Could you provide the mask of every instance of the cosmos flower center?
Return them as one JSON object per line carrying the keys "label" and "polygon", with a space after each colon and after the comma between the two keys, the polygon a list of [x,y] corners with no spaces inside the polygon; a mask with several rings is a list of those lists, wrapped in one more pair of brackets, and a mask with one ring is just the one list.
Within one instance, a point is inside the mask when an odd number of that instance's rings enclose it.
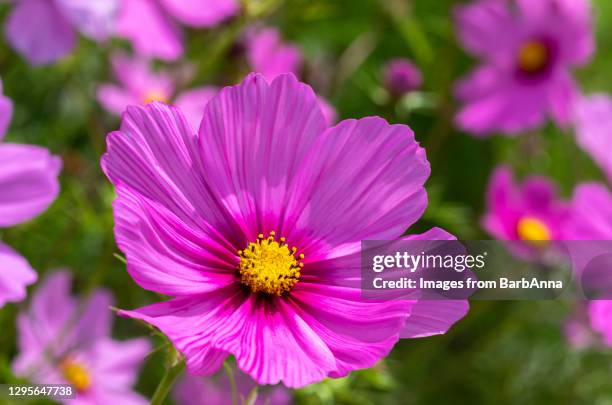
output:
{"label": "cosmos flower center", "polygon": [[156,101],[166,103],[166,105],[169,101],[167,96],[162,92],[158,90],[151,90],[146,93],[145,94],[143,98],[143,102],[145,105]]}
{"label": "cosmos flower center", "polygon": [[297,247],[289,248],[283,236],[277,241],[275,237],[275,232],[271,232],[266,239],[263,234],[259,234],[256,242],[250,242],[246,249],[237,252],[240,258],[239,269],[241,283],[250,288],[251,292],[280,296],[289,292],[299,280],[301,274],[303,254],[296,255]]}
{"label": "cosmos flower center", "polygon": [[87,370],[84,366],[79,363],[70,360],[66,360],[60,365],[60,369],[64,377],[68,382],[74,386],[76,390],[81,392],[87,390],[91,385],[91,379],[89,374]]}
{"label": "cosmos flower center", "polygon": [[517,225],[517,232],[520,239],[525,241],[534,242],[550,241],[551,237],[550,231],[548,227],[545,223],[538,219],[530,216],[527,216],[520,219]]}
{"label": "cosmos flower center", "polygon": [[543,43],[539,41],[526,41],[520,48],[518,54],[518,66],[520,71],[531,74],[541,72],[545,70],[549,63],[550,55],[549,48]]}

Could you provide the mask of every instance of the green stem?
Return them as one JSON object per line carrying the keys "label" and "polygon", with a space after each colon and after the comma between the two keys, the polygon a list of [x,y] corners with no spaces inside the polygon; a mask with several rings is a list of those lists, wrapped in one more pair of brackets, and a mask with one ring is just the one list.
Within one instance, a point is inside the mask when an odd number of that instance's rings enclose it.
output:
{"label": "green stem", "polygon": [[[258,386],[255,386],[251,391],[245,401],[244,405],[254,405],[258,395]],[[269,398],[265,401],[264,405],[269,405]]]}
{"label": "green stem", "polygon": [[152,405],[162,405],[164,401],[171,389],[176,379],[181,373],[185,366],[185,362],[182,360],[180,360],[166,370],[166,372],[156,389],[150,403]]}
{"label": "green stem", "polygon": [[232,403],[234,405],[238,405],[238,394],[237,387],[232,368],[231,367],[226,360],[223,364],[225,370],[228,376],[228,378],[230,382],[231,391]]}

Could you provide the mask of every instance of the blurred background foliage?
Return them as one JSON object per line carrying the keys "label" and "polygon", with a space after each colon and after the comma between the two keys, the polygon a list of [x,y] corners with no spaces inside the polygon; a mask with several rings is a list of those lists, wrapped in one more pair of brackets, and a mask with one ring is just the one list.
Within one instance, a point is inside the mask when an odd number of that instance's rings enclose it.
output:
{"label": "blurred background foliage", "polygon": [[[457,45],[451,18],[453,0],[296,0],[267,2],[265,15],[255,16],[257,10],[209,31],[188,31],[187,56],[196,73],[193,85],[237,83],[248,70],[241,48],[242,29],[262,16],[266,24],[280,27],[286,40],[297,43],[306,54],[302,77],[335,106],[341,118],[380,115],[392,122],[409,124],[427,150],[433,173],[428,184],[430,204],[423,220],[414,227],[416,231],[439,225],[463,239],[487,238],[478,223],[483,211],[485,185],[492,168],[501,163],[510,164],[519,175],[542,173],[556,181],[563,196],[568,196],[577,181],[604,180],[600,172],[575,144],[570,130],[548,126],[539,131],[514,138],[498,137],[480,140],[453,129],[454,101],[452,95],[453,82],[471,68],[472,62]],[[568,346],[561,327],[572,310],[573,303],[557,301],[534,302],[473,302],[470,313],[444,336],[400,341],[389,357],[373,369],[357,372],[341,380],[328,380],[295,392],[299,404],[417,404],[421,403],[612,404],[612,352],[602,346],[580,350]],[[112,80],[107,61],[112,49],[126,45],[118,41],[101,46],[82,39],[77,52],[55,65],[32,69],[0,40],[0,72],[6,93],[15,103],[15,114],[6,141],[44,145],[64,158],[60,197],[44,215],[24,225],[1,231],[0,237],[26,256],[41,275],[52,269],[69,268],[75,276],[75,291],[86,292],[102,284],[114,292],[117,307],[134,308],[156,300],[153,294],[136,287],[115,255],[111,206],[114,193],[99,168],[99,159],[105,148],[105,134],[118,127],[119,120],[104,112],[95,99],[96,84]],[[585,92],[612,92],[612,1],[598,0],[594,2],[598,51],[592,63],[576,74]],[[381,86],[381,67],[392,57],[411,57],[424,73],[423,89],[399,100],[392,99]],[[16,352],[15,317],[22,304],[6,306],[0,313],[0,381],[16,381],[10,372],[10,362]],[[150,397],[163,373],[164,350],[158,350],[146,362],[137,389]],[[150,333],[148,329],[132,320],[116,319],[114,335],[123,338]],[[5,19],[9,6],[0,5],[0,20]],[[156,337],[154,345],[163,345],[163,340]]]}

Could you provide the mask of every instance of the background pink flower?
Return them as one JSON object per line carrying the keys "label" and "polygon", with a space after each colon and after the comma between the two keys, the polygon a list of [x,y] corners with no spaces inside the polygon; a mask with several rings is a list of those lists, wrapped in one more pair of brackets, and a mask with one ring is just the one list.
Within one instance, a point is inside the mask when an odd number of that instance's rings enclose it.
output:
{"label": "background pink flower", "polygon": [[[0,228],[13,226],[31,219],[43,212],[55,199],[59,192],[58,176],[61,165],[60,158],[51,155],[46,149],[36,146],[1,143],[12,112],[12,102],[5,96],[0,94],[0,191]],[[16,302],[24,299],[26,294],[26,286],[36,281],[37,276],[26,260],[8,246],[0,242],[0,308],[8,302]]]}
{"label": "background pink flower", "polygon": [[97,289],[86,299],[81,302],[70,295],[71,280],[69,273],[61,270],[48,276],[38,288],[27,311],[21,312],[17,321],[19,353],[12,365],[14,373],[35,383],[54,384],[72,384],[77,390],[77,399],[62,401],[67,404],[145,404],[149,402],[130,388],[136,383],[139,367],[151,347],[146,339],[135,339],[119,342],[111,338],[112,313],[110,307],[112,303],[112,295],[104,289]]}
{"label": "background pink flower", "polygon": [[[361,239],[396,239],[422,215],[427,202],[423,185],[429,175],[429,163],[408,126],[390,125],[377,117],[344,121],[328,129],[313,91],[290,75],[280,75],[270,84],[260,75],[249,75],[241,85],[225,88],[208,103],[198,135],[194,135],[180,111],[158,103],[127,109],[120,130],[109,135],[102,167],[119,194],[114,204],[116,241],[127,258],[129,274],[141,287],[175,298],[121,314],[148,322],[163,331],[186,358],[188,371],[198,375],[212,375],[230,353],[235,357],[238,367],[261,384],[283,384],[297,388],[327,377],[342,377],[355,369],[370,367],[387,355],[400,336],[413,337],[442,333],[467,311],[467,302],[445,302],[452,310],[410,300],[375,302],[362,300],[359,280]],[[435,229],[411,238],[446,239],[453,237],[441,230]],[[268,263],[269,253],[278,259]]]}
{"label": "background pink flower", "polygon": [[152,57],[170,61],[179,58],[183,53],[182,32],[170,17],[174,18],[184,24],[196,27],[208,27],[213,26],[234,15],[239,11],[239,2],[235,0],[122,0],[121,12],[117,24],[117,35],[130,40],[135,51],[144,57]]}
{"label": "background pink flower", "polygon": [[487,190],[487,211],[483,219],[483,226],[495,239],[506,240],[522,240],[529,244],[561,239],[565,237],[564,228],[569,216],[568,205],[557,198],[555,186],[548,179],[538,176],[531,176],[518,185],[514,181],[513,176],[509,168],[503,166],[496,169],[492,175]]}
{"label": "background pink flower", "polygon": [[203,115],[205,105],[219,90],[215,87],[201,87],[175,95],[175,85],[172,76],[164,71],[153,72],[149,61],[141,58],[131,58],[122,54],[113,56],[112,67],[119,84],[103,84],[98,89],[98,100],[103,107],[114,114],[119,115],[130,105],[143,105],[155,101],[160,101],[166,103],[174,103],[180,108],[193,128],[197,130]]}
{"label": "background pink flower", "polygon": [[18,0],[6,21],[5,31],[7,38],[12,47],[34,65],[40,65],[54,62],[70,53],[75,45],[77,37],[77,31],[96,41],[103,41],[112,33],[119,5],[119,0]]}
{"label": "background pink flower", "polygon": [[455,17],[458,35],[465,49],[480,60],[481,65],[458,84],[456,88],[457,97],[464,103],[456,118],[457,123],[462,129],[479,136],[500,132],[511,135],[540,126],[548,116],[558,124],[565,125],[571,121],[573,104],[578,91],[570,72],[571,68],[585,64],[590,58],[594,49],[589,2],[585,0],[522,0],[512,1],[477,0],[456,9]]}
{"label": "background pink flower", "polygon": [[399,96],[419,88],[422,84],[422,78],[420,70],[410,60],[403,58],[397,58],[389,61],[384,68],[383,77],[386,89],[393,95]]}

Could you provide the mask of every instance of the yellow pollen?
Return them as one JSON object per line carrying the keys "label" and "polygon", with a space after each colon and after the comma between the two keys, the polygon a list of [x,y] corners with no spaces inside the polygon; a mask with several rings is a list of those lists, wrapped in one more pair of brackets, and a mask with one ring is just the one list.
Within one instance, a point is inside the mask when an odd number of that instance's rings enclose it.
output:
{"label": "yellow pollen", "polygon": [[259,234],[256,242],[250,242],[246,249],[237,252],[240,258],[239,269],[241,283],[249,287],[252,292],[280,296],[289,292],[300,279],[301,274],[303,254],[296,255],[297,247],[289,248],[283,236],[277,241],[275,237],[275,232],[271,232],[266,239],[263,234]]}
{"label": "yellow pollen", "polygon": [[536,41],[528,41],[521,46],[518,53],[518,66],[521,71],[528,73],[537,73],[542,71],[547,65],[549,61],[549,50],[543,43]]}
{"label": "yellow pollen", "polygon": [[145,105],[155,101],[163,102],[164,103],[168,103],[168,97],[162,92],[158,90],[151,90],[147,92],[143,98],[143,102]]}
{"label": "yellow pollen", "polygon": [[76,390],[82,392],[88,389],[91,385],[91,379],[89,374],[87,370],[80,364],[69,360],[65,360],[60,366],[60,368],[64,377],[68,382],[74,386]]}
{"label": "yellow pollen", "polygon": [[534,217],[527,216],[520,219],[517,225],[517,232],[520,239],[525,241],[532,242],[545,242],[550,241],[551,237],[550,231],[547,225],[540,220]]}

